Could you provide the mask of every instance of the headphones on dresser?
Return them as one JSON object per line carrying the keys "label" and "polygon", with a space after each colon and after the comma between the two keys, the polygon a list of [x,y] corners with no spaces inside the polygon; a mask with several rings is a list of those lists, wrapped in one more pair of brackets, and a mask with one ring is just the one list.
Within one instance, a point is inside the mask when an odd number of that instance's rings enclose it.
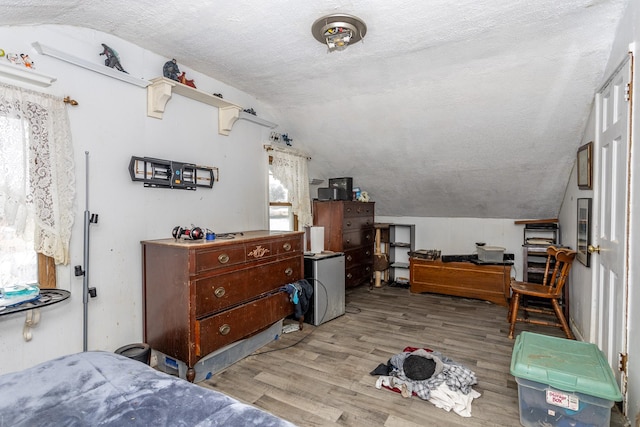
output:
{"label": "headphones on dresser", "polygon": [[205,233],[202,228],[192,226],[192,229],[183,228],[180,226],[175,226],[172,231],[172,235],[176,240],[183,236],[187,239],[194,240],[204,239]]}

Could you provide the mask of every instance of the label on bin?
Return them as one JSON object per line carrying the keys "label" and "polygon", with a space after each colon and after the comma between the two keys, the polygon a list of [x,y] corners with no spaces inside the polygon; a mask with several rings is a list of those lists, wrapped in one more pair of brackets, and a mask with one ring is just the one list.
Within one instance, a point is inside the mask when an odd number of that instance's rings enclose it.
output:
{"label": "label on bin", "polygon": [[575,411],[579,410],[579,399],[576,395],[565,393],[560,392],[556,390],[546,389],[546,402],[549,404],[569,409]]}

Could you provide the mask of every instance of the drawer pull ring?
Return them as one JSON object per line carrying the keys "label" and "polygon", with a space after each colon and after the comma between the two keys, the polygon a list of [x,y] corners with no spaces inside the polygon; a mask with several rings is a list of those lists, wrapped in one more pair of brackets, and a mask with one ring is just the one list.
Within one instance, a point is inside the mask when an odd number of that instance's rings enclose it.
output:
{"label": "drawer pull ring", "polygon": [[226,335],[230,332],[231,328],[228,324],[222,324],[224,325],[220,326],[219,331],[221,335]]}
{"label": "drawer pull ring", "polygon": [[347,279],[351,279],[353,277],[352,273],[347,273],[347,276],[346,274]]}
{"label": "drawer pull ring", "polygon": [[293,269],[290,267],[289,267],[285,269],[285,275],[290,276],[293,274]]}
{"label": "drawer pull ring", "polygon": [[225,295],[226,291],[224,287],[218,287],[220,288],[216,288],[214,291],[215,296],[219,298],[223,297]]}
{"label": "drawer pull ring", "polygon": [[346,261],[352,261],[353,259],[351,255],[348,255],[346,259],[348,260]]}
{"label": "drawer pull ring", "polygon": [[346,223],[347,227],[351,227],[352,224],[351,221],[347,221]]}
{"label": "drawer pull ring", "polygon": [[229,260],[230,259],[228,255],[226,254],[220,254],[218,257],[218,261],[222,264],[226,264]]}
{"label": "drawer pull ring", "polygon": [[283,248],[286,252],[287,251],[291,250],[291,246],[292,247],[290,243],[288,242],[287,242],[283,244]]}

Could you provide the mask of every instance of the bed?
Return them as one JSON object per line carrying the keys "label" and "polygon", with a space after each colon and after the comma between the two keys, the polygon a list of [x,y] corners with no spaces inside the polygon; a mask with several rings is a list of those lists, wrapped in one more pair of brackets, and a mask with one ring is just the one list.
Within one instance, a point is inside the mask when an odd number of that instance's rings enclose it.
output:
{"label": "bed", "polygon": [[240,402],[222,393],[193,384],[179,378],[159,372],[143,363],[117,354],[106,352],[85,352],[65,356],[48,361],[28,369],[0,376],[0,426],[173,426],[257,426],[290,427],[294,425],[252,406]]}

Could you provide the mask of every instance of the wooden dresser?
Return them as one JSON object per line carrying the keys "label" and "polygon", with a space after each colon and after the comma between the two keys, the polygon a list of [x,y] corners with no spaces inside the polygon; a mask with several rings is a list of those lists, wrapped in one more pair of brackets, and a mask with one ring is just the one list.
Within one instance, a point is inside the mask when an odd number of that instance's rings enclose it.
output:
{"label": "wooden dresser", "polygon": [[188,364],[187,379],[193,381],[195,363],[212,352],[234,342],[252,335],[293,313],[293,307],[286,292],[279,289],[284,285],[303,278],[303,232],[250,231],[235,235],[234,239],[199,240],[195,241],[168,239],[142,241],[143,283],[143,323],[144,339],[152,348]]}
{"label": "wooden dresser", "polygon": [[503,265],[479,265],[469,262],[443,262],[439,260],[428,260],[410,257],[410,292],[415,293],[428,292],[486,300],[500,305],[507,306],[510,292],[510,276],[511,266],[507,264]]}
{"label": "wooden dresser", "polygon": [[345,287],[353,287],[365,282],[370,283],[373,275],[373,258],[375,237],[374,222],[374,202],[334,201],[317,201],[313,201],[313,225],[324,227],[325,231],[324,246],[326,250],[345,253]]}

